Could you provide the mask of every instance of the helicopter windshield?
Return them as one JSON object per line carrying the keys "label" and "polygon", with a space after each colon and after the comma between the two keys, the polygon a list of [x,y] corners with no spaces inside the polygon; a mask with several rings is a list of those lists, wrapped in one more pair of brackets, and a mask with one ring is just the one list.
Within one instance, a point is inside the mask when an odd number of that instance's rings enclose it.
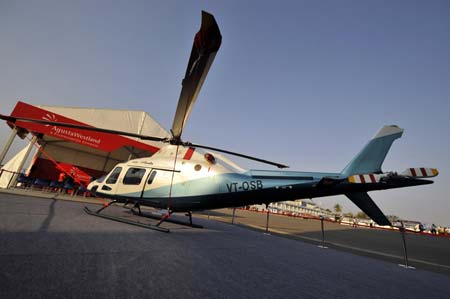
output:
{"label": "helicopter windshield", "polygon": [[114,184],[116,183],[121,171],[122,171],[122,167],[116,167],[111,173],[106,181],[106,184]]}

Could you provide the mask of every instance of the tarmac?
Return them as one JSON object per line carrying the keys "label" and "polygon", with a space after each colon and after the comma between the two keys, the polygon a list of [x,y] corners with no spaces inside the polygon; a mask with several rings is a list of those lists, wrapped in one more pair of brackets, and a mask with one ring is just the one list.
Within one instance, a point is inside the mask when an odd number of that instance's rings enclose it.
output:
{"label": "tarmac", "polygon": [[[86,205],[92,209],[99,208],[97,204],[63,200],[56,198],[37,198],[24,194],[0,193],[0,298],[230,298],[429,298],[450,298],[450,276],[421,269],[412,270],[403,268],[394,263],[331,248],[323,249],[312,243],[274,235],[266,235],[259,231],[208,219],[204,216],[194,218],[195,222],[206,227],[201,229],[167,223],[163,224],[171,229],[171,233],[163,233],[87,215],[82,209]],[[126,217],[137,217],[120,208],[111,207],[111,213],[119,213]]]}
{"label": "tarmac", "polygon": [[[355,227],[343,225],[330,221],[324,221],[324,245],[337,249],[392,262],[405,264],[405,254],[403,245],[402,236],[398,230],[391,230],[359,226]],[[405,238],[408,261],[408,265],[450,275],[450,235],[445,236],[407,232]],[[269,214],[269,233],[317,244],[322,244],[322,233],[320,220],[314,219],[304,219],[300,217],[292,217],[281,215]],[[232,209],[222,209],[203,213],[207,216],[209,212],[210,218],[224,222],[251,228],[261,231],[265,231],[267,214],[239,209],[235,210],[235,219],[232,221]]]}

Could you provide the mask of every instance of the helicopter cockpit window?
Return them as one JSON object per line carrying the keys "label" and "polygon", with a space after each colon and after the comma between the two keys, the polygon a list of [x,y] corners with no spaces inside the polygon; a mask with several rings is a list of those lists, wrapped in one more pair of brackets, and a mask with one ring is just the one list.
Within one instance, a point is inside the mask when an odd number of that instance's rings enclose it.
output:
{"label": "helicopter cockpit window", "polygon": [[147,170],[140,168],[129,168],[123,180],[123,184],[126,185],[139,185],[141,182],[142,178]]}
{"label": "helicopter cockpit window", "polygon": [[106,181],[106,184],[115,184],[117,181],[121,171],[122,171],[122,167],[116,167],[112,172]]}
{"label": "helicopter cockpit window", "polygon": [[105,180],[106,176],[107,175],[104,175],[99,178],[95,180],[97,181],[95,182],[101,183]]}
{"label": "helicopter cockpit window", "polygon": [[153,181],[157,173],[157,171],[153,171],[148,179],[147,184],[152,184]]}

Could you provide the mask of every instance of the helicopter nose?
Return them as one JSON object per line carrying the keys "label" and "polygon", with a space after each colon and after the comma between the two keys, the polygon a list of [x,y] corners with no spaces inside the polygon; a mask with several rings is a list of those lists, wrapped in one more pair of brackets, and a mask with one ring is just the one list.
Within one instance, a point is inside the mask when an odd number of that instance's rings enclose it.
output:
{"label": "helicopter nose", "polygon": [[93,182],[89,183],[87,187],[87,189],[90,193],[91,195],[95,196],[98,186],[95,182],[94,180]]}

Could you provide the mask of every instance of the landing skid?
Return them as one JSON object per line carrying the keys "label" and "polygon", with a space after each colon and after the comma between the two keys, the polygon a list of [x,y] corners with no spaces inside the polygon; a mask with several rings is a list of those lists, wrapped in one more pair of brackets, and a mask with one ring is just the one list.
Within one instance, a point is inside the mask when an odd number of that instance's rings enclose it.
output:
{"label": "landing skid", "polygon": [[[168,218],[163,221],[173,223],[180,225],[183,225],[196,228],[203,228],[203,226],[196,224],[195,225],[192,221],[192,215],[190,212],[185,215],[189,217],[189,223],[171,218]],[[139,211],[138,212],[133,209],[130,209],[133,214],[136,215],[140,216],[157,220],[161,220],[161,216],[159,216],[149,213],[143,213],[139,208]]]}
{"label": "landing skid", "polygon": [[171,230],[164,228],[160,227],[158,223],[158,225],[147,224],[136,221],[131,220],[121,217],[114,216],[103,214],[101,214],[101,211],[113,204],[116,202],[111,202],[111,203],[107,205],[96,211],[92,211],[87,207],[84,208],[84,210],[87,214],[119,222],[137,226],[162,232],[168,233]]}
{"label": "landing skid", "polygon": [[139,203],[135,203],[132,208],[126,206],[131,202],[126,201],[122,207],[129,209],[133,214],[138,216],[152,219],[159,220],[159,221],[156,225],[143,223],[138,221],[134,221],[123,217],[114,216],[100,213],[105,209],[117,203],[121,203],[117,199],[105,205],[101,208],[96,211],[92,211],[87,207],[83,208],[85,212],[90,215],[100,217],[106,219],[124,223],[141,227],[167,233],[171,231],[169,229],[160,227],[163,222],[168,222],[192,227],[197,228],[204,228],[201,225],[193,224],[192,219],[192,214],[193,213],[189,212],[185,215],[189,217],[189,223],[186,222],[170,218],[171,213],[166,214],[161,216],[148,213],[142,213]]}

